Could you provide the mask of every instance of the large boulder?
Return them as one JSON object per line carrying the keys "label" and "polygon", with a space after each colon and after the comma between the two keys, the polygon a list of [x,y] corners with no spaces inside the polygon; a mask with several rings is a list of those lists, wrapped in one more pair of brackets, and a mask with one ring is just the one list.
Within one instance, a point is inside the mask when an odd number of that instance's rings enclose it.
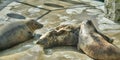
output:
{"label": "large boulder", "polygon": [[106,17],[110,19],[111,20],[115,21],[116,22],[120,22],[120,13],[119,15],[120,11],[120,6],[119,8],[120,4],[120,0],[105,0],[105,4],[106,12]]}

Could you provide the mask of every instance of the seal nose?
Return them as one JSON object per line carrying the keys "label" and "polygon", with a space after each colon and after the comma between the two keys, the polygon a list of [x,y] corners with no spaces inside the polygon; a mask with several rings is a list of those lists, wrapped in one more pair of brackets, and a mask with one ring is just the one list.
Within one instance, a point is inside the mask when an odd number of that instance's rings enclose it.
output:
{"label": "seal nose", "polygon": [[92,21],[90,20],[86,20],[82,23],[85,24],[92,25]]}

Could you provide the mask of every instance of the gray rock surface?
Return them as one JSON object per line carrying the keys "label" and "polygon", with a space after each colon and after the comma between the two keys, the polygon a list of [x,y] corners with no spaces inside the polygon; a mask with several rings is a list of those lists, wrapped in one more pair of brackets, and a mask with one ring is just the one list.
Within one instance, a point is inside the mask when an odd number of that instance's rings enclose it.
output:
{"label": "gray rock surface", "polygon": [[111,20],[115,21],[116,22],[120,22],[120,14],[119,16],[120,12],[120,6],[119,8],[120,4],[120,0],[105,0],[106,13],[106,17],[110,19]]}
{"label": "gray rock surface", "polygon": [[[0,11],[0,26],[4,25],[4,24],[16,21],[24,20],[26,19],[20,19],[12,18],[7,16],[8,13],[12,13],[19,14],[23,16],[27,19],[28,19],[32,18],[37,20],[39,22],[45,25],[44,26],[42,29],[34,31],[38,34],[43,34],[48,31],[54,28],[59,25],[66,24],[72,24],[77,25],[81,23],[81,21],[88,19],[92,19],[95,23],[97,28],[99,28],[99,30],[114,39],[115,39],[114,44],[120,47],[120,27],[119,27],[120,25],[115,23],[112,21],[104,17],[105,13],[103,12],[105,11],[104,7],[104,3],[96,1],[90,0],[72,0],[72,2],[69,2],[64,0],[58,1],[60,0],[19,0],[19,2],[15,2],[15,1],[11,3],[6,7]],[[7,50],[0,52],[0,60],[92,60],[92,59],[85,55],[78,52],[76,49],[67,47],[62,48],[50,49],[47,51],[51,54],[48,55],[47,56],[41,46],[36,45],[36,40],[32,41],[28,41],[24,43]],[[65,51],[62,49],[66,48],[66,50]],[[86,3],[83,3],[84,2]],[[45,4],[46,3],[48,4]],[[48,6],[49,5],[51,6]],[[71,50],[72,49],[74,50]]]}

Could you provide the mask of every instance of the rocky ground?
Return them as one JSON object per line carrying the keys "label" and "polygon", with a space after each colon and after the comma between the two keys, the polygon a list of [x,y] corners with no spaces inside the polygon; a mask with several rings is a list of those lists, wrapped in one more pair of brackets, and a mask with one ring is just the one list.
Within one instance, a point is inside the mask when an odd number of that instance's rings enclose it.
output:
{"label": "rocky ground", "polygon": [[[4,25],[4,24],[16,21],[24,20],[29,19],[34,19],[40,23],[41,23],[45,26],[43,28],[35,31],[35,33],[39,34],[43,34],[48,31],[54,28],[59,25],[66,24],[70,24],[77,25],[81,23],[81,21],[88,19],[89,19],[93,20],[96,26],[97,28],[98,26],[99,31],[103,32],[105,34],[114,39],[114,44],[120,47],[120,25],[104,17],[105,13],[104,15],[105,8],[104,10],[104,4],[105,3],[91,0],[70,0],[72,1],[64,0],[19,0],[17,1],[13,1],[0,11],[0,26]],[[26,41],[26,42],[14,47],[4,51],[0,52],[0,60],[94,60],[85,55],[80,53],[76,48],[72,47],[67,47],[65,46],[61,47],[57,47],[49,49],[43,50],[44,49],[40,46],[35,44],[36,40],[35,39],[28,41]]]}

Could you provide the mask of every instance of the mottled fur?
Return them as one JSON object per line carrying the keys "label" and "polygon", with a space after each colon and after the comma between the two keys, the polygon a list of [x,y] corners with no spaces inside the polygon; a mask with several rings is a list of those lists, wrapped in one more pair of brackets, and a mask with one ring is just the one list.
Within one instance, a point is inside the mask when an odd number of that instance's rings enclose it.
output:
{"label": "mottled fur", "polygon": [[120,58],[120,49],[114,45],[107,41],[110,41],[106,39],[108,39],[104,34],[104,36],[99,32],[97,31],[94,25],[91,20],[85,20],[87,21],[83,21],[80,27],[81,27],[80,30],[79,34],[79,38],[78,49],[82,50],[85,54],[94,59],[101,60],[119,60]]}
{"label": "mottled fur", "polygon": [[11,47],[15,45],[30,39],[33,37],[33,33],[35,30],[43,27],[43,25],[33,20],[28,20],[30,21],[23,21],[13,22],[0,27],[0,50],[3,50]]}
{"label": "mottled fur", "polygon": [[36,43],[43,45],[45,49],[46,48],[58,46],[62,46],[66,45],[67,47],[67,45],[71,46],[69,45],[73,46],[77,45],[78,39],[78,37],[79,27],[76,27],[72,25],[62,25],[57,27],[55,27],[57,28],[53,30],[48,32],[41,36],[39,41]]}

